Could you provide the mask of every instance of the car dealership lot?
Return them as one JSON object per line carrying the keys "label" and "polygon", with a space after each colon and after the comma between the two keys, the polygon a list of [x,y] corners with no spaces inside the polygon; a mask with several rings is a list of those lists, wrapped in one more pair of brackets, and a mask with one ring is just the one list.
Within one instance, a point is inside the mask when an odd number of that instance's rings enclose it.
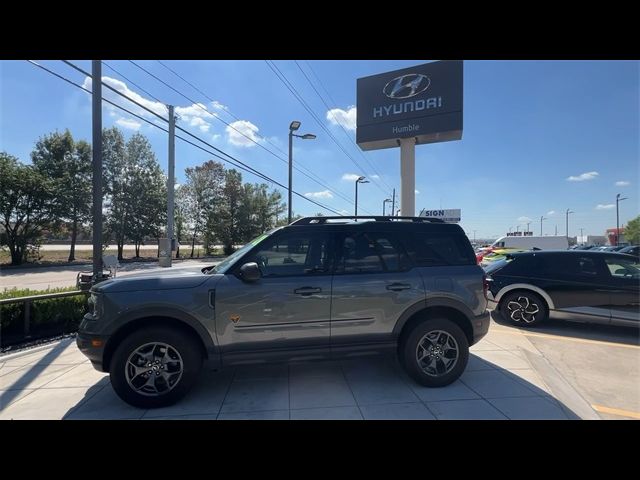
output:
{"label": "car dealership lot", "polygon": [[355,358],[347,361],[237,367],[219,372],[205,371],[193,392],[176,405],[156,410],[141,410],[125,404],[113,392],[106,374],[95,371],[71,340],[64,340],[40,349],[0,357],[0,419],[146,419],[153,418],[186,419],[493,419],[640,418],[640,350],[637,330],[602,326],[553,322],[534,330],[519,329],[493,321],[488,336],[471,349],[469,365],[460,380],[445,388],[431,389],[417,385],[406,376],[394,358],[378,357]]}

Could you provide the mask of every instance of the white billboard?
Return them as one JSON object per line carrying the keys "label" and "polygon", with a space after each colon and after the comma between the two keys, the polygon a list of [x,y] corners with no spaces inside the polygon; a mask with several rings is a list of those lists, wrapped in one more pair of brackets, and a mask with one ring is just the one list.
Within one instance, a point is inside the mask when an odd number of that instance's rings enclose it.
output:
{"label": "white billboard", "polygon": [[423,209],[418,216],[423,217],[427,217],[440,219],[446,222],[455,223],[460,222],[461,218],[461,209],[435,209],[431,210],[427,209]]}

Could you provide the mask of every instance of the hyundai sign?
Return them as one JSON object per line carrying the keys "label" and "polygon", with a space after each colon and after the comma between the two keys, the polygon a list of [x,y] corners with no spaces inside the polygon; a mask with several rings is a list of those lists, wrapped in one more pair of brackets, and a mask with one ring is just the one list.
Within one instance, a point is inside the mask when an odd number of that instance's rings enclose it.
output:
{"label": "hyundai sign", "polygon": [[437,209],[431,210],[423,209],[418,216],[423,217],[427,217],[440,219],[445,222],[456,223],[460,222],[461,218],[461,209]]}
{"label": "hyundai sign", "polygon": [[382,149],[398,146],[398,139],[415,137],[417,144],[432,143],[462,139],[463,122],[463,61],[437,61],[413,67],[357,79],[357,119],[356,142],[364,150]]}

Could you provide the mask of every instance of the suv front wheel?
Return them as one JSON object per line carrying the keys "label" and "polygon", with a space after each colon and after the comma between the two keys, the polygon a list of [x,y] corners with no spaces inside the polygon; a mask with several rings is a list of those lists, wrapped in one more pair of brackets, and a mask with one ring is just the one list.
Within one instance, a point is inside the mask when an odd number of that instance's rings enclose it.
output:
{"label": "suv front wheel", "polygon": [[191,388],[196,380],[202,364],[202,356],[199,347],[190,336],[178,329],[160,326],[137,330],[125,338],[115,351],[110,366],[110,377],[112,386],[120,398],[131,405],[142,408],[154,408],[171,405],[184,396]]}
{"label": "suv front wheel", "polygon": [[445,318],[433,318],[417,324],[407,336],[401,346],[400,353],[402,362],[408,374],[416,381],[422,385],[430,387],[442,387],[450,384],[459,378],[467,365],[469,353],[469,344],[466,336],[460,327],[452,321]]}

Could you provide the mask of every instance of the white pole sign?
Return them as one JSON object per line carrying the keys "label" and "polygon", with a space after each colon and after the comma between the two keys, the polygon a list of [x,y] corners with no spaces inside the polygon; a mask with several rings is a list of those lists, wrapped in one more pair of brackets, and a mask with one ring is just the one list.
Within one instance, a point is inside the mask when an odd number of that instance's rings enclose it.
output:
{"label": "white pole sign", "polygon": [[419,217],[424,217],[435,218],[440,219],[446,222],[455,223],[460,222],[461,218],[461,209],[437,209],[431,210],[423,209],[420,213]]}

